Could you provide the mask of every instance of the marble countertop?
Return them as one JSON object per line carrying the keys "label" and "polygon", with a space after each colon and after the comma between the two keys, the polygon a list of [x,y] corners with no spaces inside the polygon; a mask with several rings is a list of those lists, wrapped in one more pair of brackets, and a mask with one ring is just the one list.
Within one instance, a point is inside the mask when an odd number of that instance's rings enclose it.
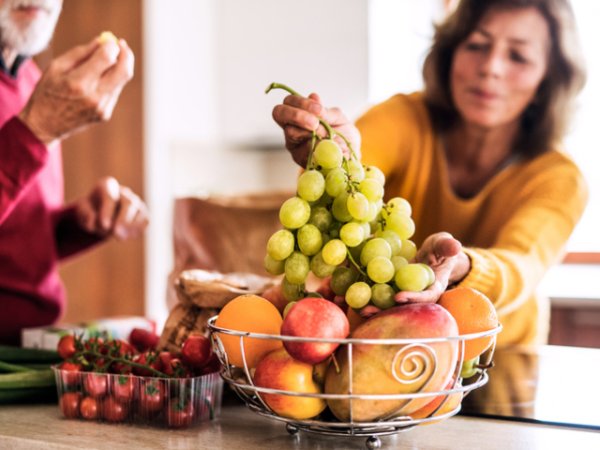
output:
{"label": "marble countertop", "polygon": [[[302,432],[294,436],[287,434],[284,424],[257,415],[240,405],[224,406],[219,419],[185,430],[169,430],[127,425],[113,425],[101,423],[67,420],[62,417],[56,405],[16,405],[0,407],[0,448],[23,449],[66,449],[75,448],[98,449],[109,448],[113,450],[137,448],[152,449],[225,449],[229,450],[276,449],[365,449],[365,438],[333,437]],[[525,449],[529,450],[555,448],[600,449],[600,433],[581,429],[508,421],[457,416],[436,424],[418,427],[401,433],[381,438],[382,448],[407,449]]]}

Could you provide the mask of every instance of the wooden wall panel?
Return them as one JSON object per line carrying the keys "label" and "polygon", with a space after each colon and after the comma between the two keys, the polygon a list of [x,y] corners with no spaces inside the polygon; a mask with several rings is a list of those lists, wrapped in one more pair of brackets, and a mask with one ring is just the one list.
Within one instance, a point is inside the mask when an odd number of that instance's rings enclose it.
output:
{"label": "wooden wall panel", "polygon": [[[96,125],[66,140],[63,144],[66,201],[70,201],[88,192],[99,177],[111,175],[143,197],[143,177],[142,70],[142,0],[65,0],[62,13],[50,48],[37,59],[42,66],[51,59],[78,44],[87,42],[102,31],[109,30],[126,40],[136,56],[135,73],[134,79],[125,87],[110,122]],[[143,239],[122,243],[113,240],[64,264],[61,270],[68,292],[69,300],[65,321],[75,321],[122,314],[144,314],[144,254]]]}

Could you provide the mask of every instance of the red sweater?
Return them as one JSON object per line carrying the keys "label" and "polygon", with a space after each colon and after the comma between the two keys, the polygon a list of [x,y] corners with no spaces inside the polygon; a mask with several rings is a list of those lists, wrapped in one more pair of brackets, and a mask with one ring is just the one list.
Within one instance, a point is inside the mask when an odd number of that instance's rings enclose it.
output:
{"label": "red sweater", "polygon": [[20,66],[15,79],[0,70],[0,343],[19,344],[21,328],[52,324],[60,318],[65,308],[65,292],[58,273],[58,261],[98,241],[98,238],[83,231],[76,225],[72,208],[64,208],[63,203],[63,181],[61,149],[59,144],[48,146],[43,145],[16,116],[23,108],[40,77],[40,71],[32,60],[27,60]]}

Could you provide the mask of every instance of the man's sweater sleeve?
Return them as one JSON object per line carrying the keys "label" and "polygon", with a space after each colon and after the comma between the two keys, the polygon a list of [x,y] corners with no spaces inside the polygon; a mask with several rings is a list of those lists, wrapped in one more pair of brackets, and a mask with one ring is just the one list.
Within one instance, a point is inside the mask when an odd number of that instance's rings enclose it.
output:
{"label": "man's sweater sleeve", "polygon": [[74,206],[69,206],[57,211],[53,215],[53,220],[55,229],[56,245],[59,259],[67,258],[87,249],[103,241],[103,237],[87,232],[80,227],[77,221],[76,214]]}
{"label": "man's sweater sleeve", "polygon": [[34,177],[47,162],[48,154],[46,146],[34,136],[32,132],[17,117],[13,117],[0,128],[0,225],[8,217],[23,191]]}

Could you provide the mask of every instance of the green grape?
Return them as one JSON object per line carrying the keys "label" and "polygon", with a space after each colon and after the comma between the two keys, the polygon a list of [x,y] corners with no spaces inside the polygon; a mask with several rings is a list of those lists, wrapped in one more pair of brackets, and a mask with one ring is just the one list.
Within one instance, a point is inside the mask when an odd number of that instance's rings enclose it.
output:
{"label": "green grape", "polygon": [[333,217],[337,220],[341,222],[349,222],[353,217],[350,213],[348,209],[347,204],[349,198],[349,194],[347,192],[343,192],[335,198],[332,205],[332,211]]}
{"label": "green grape", "polygon": [[336,142],[330,139],[322,139],[316,146],[313,155],[314,162],[325,169],[332,169],[341,166],[343,158],[342,151]]}
{"label": "green grape", "polygon": [[385,176],[384,174],[378,167],[374,166],[366,166],[365,169],[365,178],[370,179],[374,179],[378,181],[381,186],[385,185]]}
{"label": "green grape", "polygon": [[370,202],[376,202],[383,198],[384,190],[384,186],[376,180],[372,178],[366,178],[360,183],[359,188],[360,192],[363,193]]}
{"label": "green grape", "polygon": [[285,277],[290,283],[295,284],[301,284],[305,281],[307,276],[310,269],[310,265],[309,260],[307,256],[299,252],[294,252],[285,260]]}
{"label": "green grape", "polygon": [[426,269],[425,269],[419,264],[408,264],[400,267],[396,272],[394,279],[398,288],[403,291],[407,291],[420,292],[427,288],[429,279],[429,275]]}
{"label": "green grape", "polygon": [[391,248],[389,244],[382,238],[373,238],[368,240],[362,250],[360,257],[360,261],[362,265],[366,267],[370,261],[374,258],[378,256],[382,256],[387,258],[391,258]]}
{"label": "green grape", "polygon": [[328,264],[336,266],[342,263],[346,259],[347,249],[346,245],[339,239],[332,239],[323,246],[322,253],[323,260]]}
{"label": "green grape", "polygon": [[400,253],[402,245],[402,241],[398,235],[394,232],[390,230],[381,230],[376,233],[376,237],[380,237],[386,240],[390,246],[392,250],[392,256],[398,255]]}
{"label": "green grape", "polygon": [[353,218],[359,221],[363,221],[368,218],[369,214],[369,202],[367,198],[362,193],[358,192],[354,192],[348,196],[346,204],[348,211]]}
{"label": "green grape", "polygon": [[333,219],[332,215],[325,206],[314,206],[311,211],[310,217],[308,223],[316,226],[320,231],[324,232],[328,230],[332,223]]}
{"label": "green grape", "polygon": [[285,318],[288,313],[291,309],[297,302],[298,301],[290,301],[292,302],[288,302],[283,311],[282,317]]}
{"label": "green grape", "polygon": [[279,275],[284,273],[285,261],[273,259],[268,253],[264,259],[264,266],[267,272],[273,275]]}
{"label": "green grape", "polygon": [[311,209],[309,203],[298,197],[293,197],[286,200],[282,205],[279,212],[279,218],[282,225],[289,229],[296,229],[307,223],[310,216]]}
{"label": "green grape", "polygon": [[349,222],[340,227],[340,238],[347,247],[354,247],[362,243],[365,237],[365,232],[363,227],[360,223],[356,222]]}
{"label": "green grape", "polygon": [[374,284],[371,288],[371,302],[376,306],[381,309],[388,309],[396,305],[394,298],[395,292],[394,288],[388,284],[379,284]]}
{"label": "green grape", "polygon": [[349,177],[353,182],[360,183],[365,177],[365,172],[363,167],[359,160],[350,159],[347,164],[347,168]]}
{"label": "green grape", "polygon": [[392,212],[387,215],[386,219],[385,229],[393,231],[398,234],[401,239],[408,239],[414,234],[415,230],[415,225],[412,219],[408,216],[402,213]]}
{"label": "green grape", "polygon": [[348,288],[356,281],[358,277],[358,273],[351,268],[342,266],[336,268],[333,272],[330,285],[332,289],[336,295],[345,295]]}
{"label": "green grape", "polygon": [[347,186],[347,175],[344,169],[338,167],[331,170],[327,175],[325,182],[325,189],[328,195],[332,197],[336,197],[346,190]]}
{"label": "green grape", "polygon": [[363,282],[356,282],[349,286],[345,294],[345,300],[348,305],[354,309],[358,309],[362,308],[368,304],[371,297],[371,289],[367,283]]}
{"label": "green grape", "polygon": [[412,208],[410,204],[406,199],[399,197],[394,197],[388,201],[386,206],[389,213],[396,212],[403,214],[410,217],[412,213]]}
{"label": "green grape", "polygon": [[322,196],[317,200],[313,202],[309,202],[312,207],[321,207],[319,206],[327,207],[332,203],[333,199],[333,197],[332,197],[325,192],[324,192]]}
{"label": "green grape", "polygon": [[377,283],[386,283],[394,278],[395,273],[394,266],[391,260],[383,256],[376,256],[369,261],[367,265],[367,273],[370,279]]}
{"label": "green grape", "polygon": [[321,231],[314,225],[310,224],[306,224],[300,228],[297,232],[297,237],[298,246],[300,250],[304,255],[311,256],[317,253],[321,248],[323,244],[322,239]]}
{"label": "green grape", "polygon": [[429,279],[428,277],[428,280],[427,287],[431,286],[435,281],[435,274],[433,270],[429,265],[422,263],[417,263],[420,265],[427,271]]}
{"label": "green grape", "polygon": [[304,291],[305,289],[304,284],[295,284],[291,283],[283,276],[282,283],[282,293],[284,298],[289,302],[298,300],[304,297]]}
{"label": "green grape", "polygon": [[417,252],[417,248],[415,243],[413,241],[406,239],[407,240],[402,239],[402,245],[400,251],[401,252],[397,255],[403,257],[408,261],[412,261],[415,256]]}
{"label": "green grape", "polygon": [[363,220],[366,222],[372,222],[376,220],[380,211],[381,207],[377,203],[371,202],[369,202],[369,211],[366,218]]}
{"label": "green grape", "polygon": [[364,234],[365,239],[371,236],[371,227],[369,223],[367,222],[360,222],[361,227],[363,228]]}
{"label": "green grape", "polygon": [[393,265],[396,273],[400,267],[408,264],[408,263],[407,259],[401,256],[397,255],[393,256],[392,256],[391,260]]}
{"label": "green grape", "polygon": [[472,377],[482,371],[477,366],[479,363],[480,356],[467,360],[463,361],[461,368],[460,377],[466,379]]}
{"label": "green grape", "polygon": [[322,246],[323,246],[332,239],[330,235],[327,233],[323,232],[321,233],[322,239]]}
{"label": "green grape", "polygon": [[267,253],[272,259],[280,261],[284,260],[294,251],[295,239],[293,233],[288,230],[283,229],[275,232],[269,239],[267,243]]}
{"label": "green grape", "polygon": [[325,191],[325,178],[318,170],[307,170],[300,175],[298,179],[297,188],[298,196],[306,201],[311,202],[318,200],[322,196]]}
{"label": "green grape", "polygon": [[317,277],[322,278],[332,275],[336,267],[336,266],[328,264],[323,260],[322,253],[318,252],[311,260],[310,265],[310,269]]}

